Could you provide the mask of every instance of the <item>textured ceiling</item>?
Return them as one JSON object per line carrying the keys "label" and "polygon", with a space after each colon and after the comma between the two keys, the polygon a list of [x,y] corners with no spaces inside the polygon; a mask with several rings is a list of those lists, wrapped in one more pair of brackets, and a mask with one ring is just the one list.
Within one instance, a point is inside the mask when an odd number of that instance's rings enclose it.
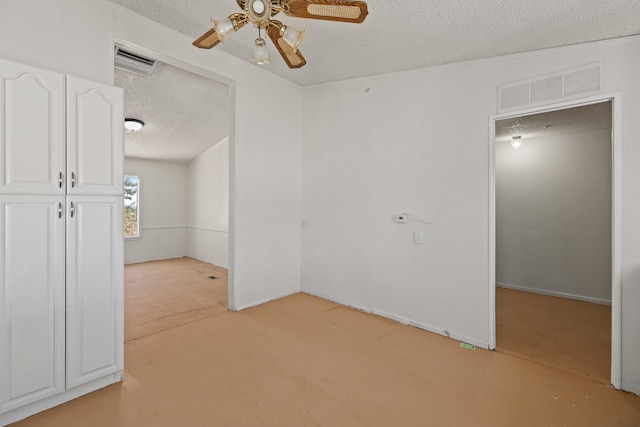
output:
{"label": "textured ceiling", "polygon": [[[279,14],[276,19],[308,31],[300,49],[307,60],[307,66],[297,70],[288,69],[268,40],[273,59],[266,69],[298,84],[306,85],[424,67],[467,60],[625,36],[640,33],[640,0],[387,0],[368,0],[369,14],[363,25],[285,17]],[[114,2],[185,34],[195,39],[210,28],[210,17],[225,17],[240,10],[235,0],[111,0]],[[226,39],[224,43],[215,47],[248,61],[257,31],[247,26]]]}
{"label": "textured ceiling", "polygon": [[146,123],[142,131],[134,132],[125,131],[125,157],[131,157],[179,162],[188,162],[228,136],[229,122],[229,89],[227,85],[166,64],[162,64],[153,76],[149,77],[117,69],[115,71],[115,85],[124,89],[125,97],[125,117],[140,119]]}
{"label": "textured ceiling", "polygon": [[[363,25],[276,16],[279,20],[307,32],[300,49],[307,60],[307,66],[296,70],[288,69],[268,40],[273,60],[265,69],[300,85],[308,85],[494,56],[631,35],[640,33],[640,0],[368,0],[369,14]],[[125,88],[125,115],[144,120],[147,124],[141,133],[127,133],[125,148],[126,156],[187,162],[228,135],[229,100],[227,86],[188,72],[163,64],[155,76],[150,79],[116,69],[116,85]],[[113,2],[185,34],[194,39],[210,28],[210,18],[224,17],[240,11],[235,0],[110,0]],[[498,122],[497,139],[510,140],[514,126],[520,126],[521,132],[531,137],[574,132],[577,120],[579,127],[601,128],[606,117],[594,107],[584,107],[583,119],[574,117],[581,109]],[[257,30],[247,25],[216,47],[249,62]],[[544,130],[545,123],[554,125]]]}
{"label": "textured ceiling", "polygon": [[497,143],[510,142],[513,136],[522,136],[523,140],[544,137],[585,132],[612,128],[612,109],[611,102],[604,102],[595,104],[536,114],[520,117],[501,120],[496,122],[496,131],[495,138]]}

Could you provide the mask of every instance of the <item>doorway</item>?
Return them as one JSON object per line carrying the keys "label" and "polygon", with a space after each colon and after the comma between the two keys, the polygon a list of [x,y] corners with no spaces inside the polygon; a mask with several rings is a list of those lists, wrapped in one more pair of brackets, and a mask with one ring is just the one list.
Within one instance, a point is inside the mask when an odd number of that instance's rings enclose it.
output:
{"label": "doorway", "polygon": [[128,341],[233,308],[233,277],[229,277],[228,270],[233,264],[232,241],[233,237],[232,180],[233,122],[234,84],[208,72],[146,49],[119,41],[115,58],[124,51],[127,61],[142,59],[148,63],[155,63],[153,70],[145,74],[131,71],[126,63],[116,61],[115,84],[125,89],[125,116],[144,121],[144,127],[136,132],[125,132],[125,173],[139,177],[140,197],[136,200],[139,216],[139,235],[125,241],[125,335]]}
{"label": "doorway", "polygon": [[494,117],[491,121],[490,192],[491,201],[490,224],[490,338],[492,348],[605,382],[620,387],[620,319],[619,292],[620,288],[618,251],[619,237],[619,142],[617,136],[617,101],[614,95]]}

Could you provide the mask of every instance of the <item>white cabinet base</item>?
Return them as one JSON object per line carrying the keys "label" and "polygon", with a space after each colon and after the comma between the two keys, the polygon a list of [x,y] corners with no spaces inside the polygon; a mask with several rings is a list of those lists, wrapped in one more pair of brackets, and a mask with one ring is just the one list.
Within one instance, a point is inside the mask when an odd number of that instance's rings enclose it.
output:
{"label": "white cabinet base", "polygon": [[16,422],[43,411],[54,407],[72,400],[89,393],[100,389],[123,380],[123,375],[122,371],[117,372],[97,379],[61,393],[5,413],[0,415],[0,426],[4,426]]}

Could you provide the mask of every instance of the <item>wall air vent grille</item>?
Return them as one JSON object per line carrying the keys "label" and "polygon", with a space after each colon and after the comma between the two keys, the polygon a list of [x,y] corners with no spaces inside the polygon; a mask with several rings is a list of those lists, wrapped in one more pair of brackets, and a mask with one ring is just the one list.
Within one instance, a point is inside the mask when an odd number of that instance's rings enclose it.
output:
{"label": "wall air vent grille", "polygon": [[561,99],[563,96],[563,80],[562,75],[559,75],[548,78],[532,81],[530,85],[531,97],[531,103],[534,104]]}
{"label": "wall air vent grille", "polygon": [[600,67],[594,67],[564,74],[564,93],[566,97],[581,95],[587,93],[592,93],[601,90],[602,71]]}
{"label": "wall air vent grille", "polygon": [[561,72],[503,85],[498,87],[498,112],[504,112],[555,103],[578,98],[598,93],[603,89],[604,69],[604,63],[600,62]]}
{"label": "wall air vent grille", "polygon": [[525,105],[529,105],[530,89],[530,83],[525,83],[527,84],[513,85],[508,87],[504,87],[500,93],[501,97],[500,100],[502,109],[511,109]]}
{"label": "wall air vent grille", "polygon": [[153,75],[160,63],[159,61],[149,58],[143,56],[116,45],[115,50],[115,54],[114,65],[116,68],[148,76]]}

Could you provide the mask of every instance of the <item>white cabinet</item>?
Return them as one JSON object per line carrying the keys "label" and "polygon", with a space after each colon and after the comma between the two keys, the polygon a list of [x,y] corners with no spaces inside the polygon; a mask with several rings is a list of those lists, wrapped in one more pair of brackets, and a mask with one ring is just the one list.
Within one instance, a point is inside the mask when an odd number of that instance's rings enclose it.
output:
{"label": "white cabinet", "polygon": [[100,84],[71,76],[67,76],[66,84],[67,138],[67,194],[123,194],[123,92],[117,88]]}
{"label": "white cabinet", "polygon": [[65,188],[67,194],[121,194],[123,170],[123,94],[120,89],[79,78],[47,71],[0,59],[0,127],[0,146],[4,148],[0,153],[0,192],[16,194],[65,194]]}
{"label": "white cabinet", "polygon": [[0,197],[0,240],[2,244],[0,271],[2,287],[0,300],[0,411],[6,411],[61,392],[65,390],[64,368],[65,362],[65,275],[64,196],[31,196],[9,195]]}
{"label": "white cabinet", "polygon": [[122,248],[123,224],[122,220],[123,196],[68,196],[67,233],[67,352],[66,369],[67,387],[74,387],[116,371],[123,369],[123,353],[120,346],[114,346],[114,343],[123,343],[123,306],[117,302],[123,300],[123,261]]}
{"label": "white cabinet", "polygon": [[123,93],[121,89],[31,67],[0,59],[0,274],[0,426],[10,423],[121,379],[124,355],[123,280]]}
{"label": "white cabinet", "polygon": [[65,148],[65,96],[63,75],[42,70],[7,61],[0,61],[0,148],[0,192],[18,194],[64,194]]}

